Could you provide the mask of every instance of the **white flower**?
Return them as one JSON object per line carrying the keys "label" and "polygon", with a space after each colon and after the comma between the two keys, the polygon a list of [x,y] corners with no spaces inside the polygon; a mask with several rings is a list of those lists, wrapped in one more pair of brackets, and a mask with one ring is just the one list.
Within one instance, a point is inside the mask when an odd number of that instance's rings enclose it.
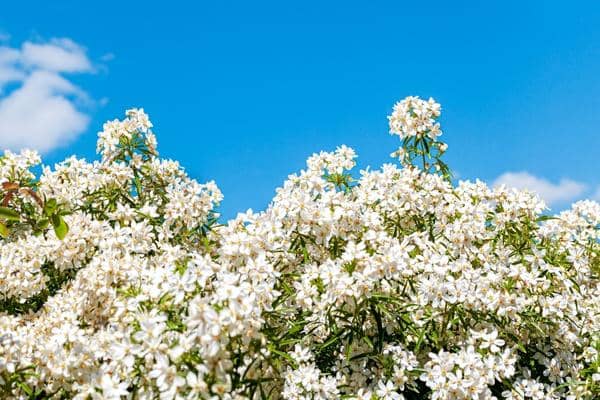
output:
{"label": "white flower", "polygon": [[404,396],[396,392],[393,384],[390,380],[385,383],[383,381],[379,381],[376,392],[375,392],[380,399],[385,400],[403,400]]}
{"label": "white flower", "polygon": [[392,114],[388,117],[390,129],[390,133],[397,135],[402,139],[407,137],[427,135],[434,140],[441,135],[440,125],[434,121],[440,116],[441,106],[431,98],[427,101],[422,100],[418,97],[409,97],[395,104]]}
{"label": "white flower", "polygon": [[123,396],[127,396],[129,393],[127,389],[129,383],[125,382],[117,382],[114,378],[107,374],[104,374],[101,379],[101,384],[100,389],[102,392],[102,399],[109,399],[120,400]]}

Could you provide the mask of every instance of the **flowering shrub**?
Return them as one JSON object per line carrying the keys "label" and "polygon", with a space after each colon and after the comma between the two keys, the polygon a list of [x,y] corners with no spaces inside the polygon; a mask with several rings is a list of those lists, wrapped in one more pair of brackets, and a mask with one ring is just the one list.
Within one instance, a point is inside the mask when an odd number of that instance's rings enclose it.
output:
{"label": "flowering shrub", "polygon": [[600,204],[583,200],[555,217],[544,216],[545,204],[530,193],[503,188],[491,189],[480,181],[451,184],[450,171],[440,158],[448,147],[440,141],[440,104],[410,97],[394,106],[389,129],[403,141],[395,155],[402,165],[386,164],[379,169],[353,172],[355,153],[345,146],[309,157],[306,169],[289,177],[264,213],[245,212],[221,225],[214,208],[223,197],[214,183],[200,184],[188,177],[177,162],[159,159],[151,124],[143,110],[128,110],[126,119],[106,123],[97,143],[101,160],[91,163],[72,157],[52,168],[45,167],[37,180],[30,170],[41,161],[34,152],[8,153],[0,160],[1,195],[0,225],[0,394],[2,398],[149,399],[597,399],[600,395]]}

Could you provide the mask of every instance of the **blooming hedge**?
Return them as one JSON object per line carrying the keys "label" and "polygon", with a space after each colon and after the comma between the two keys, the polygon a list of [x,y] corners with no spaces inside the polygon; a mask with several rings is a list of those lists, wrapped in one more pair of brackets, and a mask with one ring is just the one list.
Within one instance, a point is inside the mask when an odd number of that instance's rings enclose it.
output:
{"label": "blooming hedge", "polygon": [[346,146],[309,157],[306,169],[288,177],[265,212],[247,212],[221,224],[215,209],[222,197],[215,183],[200,184],[189,178],[177,162],[159,159],[151,123],[142,110],[129,110],[124,120],[105,123],[98,142],[99,161],[90,162],[72,157],[35,175],[41,160],[35,152],[5,153],[0,162],[0,397],[24,399],[371,399],[600,399],[600,204],[584,200],[555,216],[544,215],[545,204],[533,194],[503,187],[492,189],[480,181],[453,184],[448,166],[441,159],[447,147],[440,139],[440,104],[411,96],[396,105],[389,119],[390,132],[400,137],[401,147],[391,155],[399,159],[378,169],[353,172],[355,152]]}

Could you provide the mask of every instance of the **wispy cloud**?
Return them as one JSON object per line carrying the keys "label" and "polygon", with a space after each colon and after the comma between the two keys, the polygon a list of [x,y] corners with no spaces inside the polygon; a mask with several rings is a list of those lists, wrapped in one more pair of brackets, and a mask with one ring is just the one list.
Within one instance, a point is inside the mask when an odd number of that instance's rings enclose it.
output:
{"label": "wispy cloud", "polygon": [[590,198],[593,200],[600,202],[600,187],[599,185],[591,196]]}
{"label": "wispy cloud", "polygon": [[32,148],[44,152],[66,145],[87,129],[90,119],[82,105],[89,102],[88,94],[65,77],[65,74],[80,73],[94,73],[94,67],[83,47],[68,38],[55,38],[45,42],[36,42],[26,41],[19,47],[0,46],[0,150],[6,148],[16,150],[23,148]]}
{"label": "wispy cloud", "polygon": [[587,191],[587,185],[583,183],[568,179],[562,179],[557,183],[551,182],[543,178],[537,177],[527,172],[507,172],[498,177],[493,183],[494,186],[506,185],[508,187],[513,187],[519,189],[526,189],[536,193],[549,205],[554,205],[563,203],[578,199]]}
{"label": "wispy cloud", "polygon": [[115,58],[115,54],[113,53],[106,53],[100,57],[101,61],[106,62],[111,61]]}

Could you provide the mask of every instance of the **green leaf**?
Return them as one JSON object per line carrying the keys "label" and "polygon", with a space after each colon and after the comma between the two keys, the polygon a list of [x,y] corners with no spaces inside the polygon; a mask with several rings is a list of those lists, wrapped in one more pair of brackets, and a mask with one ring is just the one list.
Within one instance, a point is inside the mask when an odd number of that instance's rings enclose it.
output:
{"label": "green leaf", "polygon": [[425,153],[425,154],[429,155],[430,154],[430,150],[428,142],[428,139],[423,138],[422,142],[424,147]]}
{"label": "green leaf", "polygon": [[3,218],[7,220],[18,221],[20,220],[20,214],[16,211],[10,208],[0,206],[0,218]]}
{"label": "green leaf", "polygon": [[37,228],[41,230],[43,230],[47,228],[50,222],[48,218],[43,218],[38,221],[37,222]]}
{"label": "green leaf", "polygon": [[8,237],[9,233],[9,232],[8,228],[4,224],[0,222],[0,236],[2,236],[4,238]]}
{"label": "green leaf", "polygon": [[53,215],[52,218],[52,222],[56,236],[60,239],[64,239],[64,238],[68,232],[68,226],[62,217],[58,215]]}
{"label": "green leaf", "polygon": [[57,203],[56,199],[52,198],[50,199],[48,199],[44,205],[44,210],[43,210],[45,215],[49,216],[53,214],[57,207]]}
{"label": "green leaf", "polygon": [[22,389],[27,395],[31,397],[33,393],[33,390],[24,382],[17,382],[17,384],[16,385]]}
{"label": "green leaf", "polygon": [[294,359],[288,354],[274,348],[271,348],[269,349],[271,353],[276,354],[280,356],[288,361],[293,365],[296,365],[296,363]]}
{"label": "green leaf", "polygon": [[536,220],[536,222],[542,222],[551,220],[555,220],[558,219],[557,217],[553,216],[545,215],[541,215],[543,216],[539,216]]}

